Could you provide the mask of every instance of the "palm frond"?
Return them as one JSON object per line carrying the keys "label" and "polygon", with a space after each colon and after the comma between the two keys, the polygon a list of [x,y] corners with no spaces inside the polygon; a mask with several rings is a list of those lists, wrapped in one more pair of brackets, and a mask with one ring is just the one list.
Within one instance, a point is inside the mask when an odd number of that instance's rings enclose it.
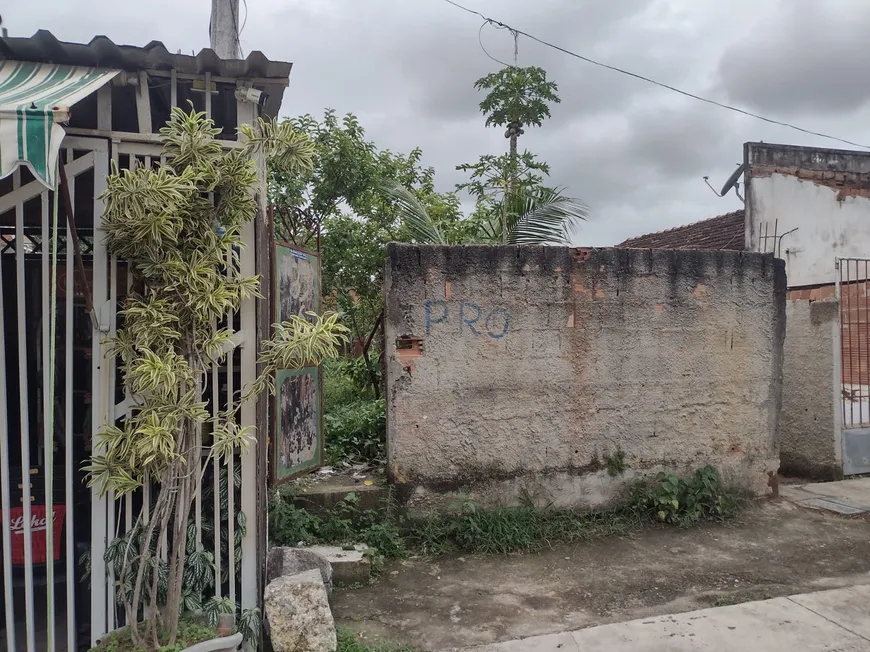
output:
{"label": "palm frond", "polygon": [[444,245],[448,243],[445,237],[431,218],[427,210],[412,192],[400,184],[393,182],[387,182],[382,185],[382,190],[386,196],[395,202],[403,222],[407,225],[410,234],[416,244],[429,244]]}
{"label": "palm frond", "polygon": [[509,200],[509,232],[506,241],[511,244],[550,244],[571,245],[571,237],[579,226],[579,222],[584,221],[588,215],[588,207],[580,200],[563,196],[558,189],[541,188],[533,193]]}

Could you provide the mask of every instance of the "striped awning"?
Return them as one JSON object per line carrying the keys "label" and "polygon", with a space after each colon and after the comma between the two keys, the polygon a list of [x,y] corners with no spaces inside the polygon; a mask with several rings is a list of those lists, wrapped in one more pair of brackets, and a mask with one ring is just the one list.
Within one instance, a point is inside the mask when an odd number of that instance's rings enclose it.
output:
{"label": "striped awning", "polygon": [[7,60],[0,63],[0,178],[7,177],[18,165],[27,165],[36,178],[49,187],[55,187],[58,156],[65,130],[59,125],[69,119],[69,108],[111,80],[120,71],[93,68]]}

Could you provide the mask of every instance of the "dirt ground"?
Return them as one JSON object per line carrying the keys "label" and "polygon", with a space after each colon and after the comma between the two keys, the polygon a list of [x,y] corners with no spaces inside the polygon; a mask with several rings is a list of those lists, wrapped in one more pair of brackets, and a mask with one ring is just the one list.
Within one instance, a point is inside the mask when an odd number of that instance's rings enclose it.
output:
{"label": "dirt ground", "polygon": [[415,644],[425,650],[441,650],[577,629],[594,625],[829,588],[870,583],[870,519],[802,509],[782,500],[771,500],[745,511],[738,522],[725,525],[705,525],[686,530],[669,527],[654,527],[630,536],[555,547],[540,553],[504,556],[419,558],[388,564],[375,584],[357,590],[335,590],[332,609],[338,621],[364,634],[365,640]]}

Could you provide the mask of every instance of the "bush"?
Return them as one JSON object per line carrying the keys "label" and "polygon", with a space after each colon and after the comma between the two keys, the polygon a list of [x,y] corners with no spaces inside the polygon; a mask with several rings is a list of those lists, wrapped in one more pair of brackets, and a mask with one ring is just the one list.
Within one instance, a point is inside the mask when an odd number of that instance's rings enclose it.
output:
{"label": "bush", "polygon": [[344,463],[369,462],[384,463],[386,456],[386,408],[384,399],[360,399],[353,402],[333,408],[325,414],[325,434],[327,462],[332,465]]}
{"label": "bush", "polygon": [[739,497],[723,489],[717,469],[709,465],[695,471],[694,475],[688,479],[683,479],[672,473],[660,472],[653,483],[642,483],[633,487],[631,502],[632,506],[649,517],[660,521],[685,527],[703,520],[723,521],[734,516],[739,509],[741,501]]}
{"label": "bush", "polygon": [[402,557],[406,551],[406,544],[424,554],[438,555],[453,552],[477,554],[503,554],[538,550],[554,544],[625,534],[656,521],[687,527],[703,520],[721,521],[734,516],[745,501],[722,488],[716,468],[708,466],[696,471],[690,479],[683,479],[673,474],[660,473],[652,483],[640,483],[632,487],[629,502],[617,508],[593,512],[537,507],[527,497],[519,507],[483,508],[471,499],[455,504],[449,513],[432,513],[422,520],[410,520],[397,517],[392,507],[385,511],[359,510],[359,497],[352,493],[322,518],[295,507],[286,496],[272,503],[269,509],[270,539],[279,545],[295,546],[300,542],[342,545],[364,542],[386,558]]}
{"label": "bush", "polygon": [[391,508],[383,512],[376,510],[363,510],[359,508],[360,499],[355,493],[350,493],[324,516],[319,516],[297,507],[292,502],[292,496],[282,495],[269,504],[269,539],[279,546],[295,546],[302,542],[307,544],[348,545],[364,543],[386,558],[399,558],[405,555],[404,541],[399,528],[399,519],[395,518]]}
{"label": "bush", "polygon": [[[370,375],[364,358],[331,359],[324,364],[324,404],[325,450],[327,463],[331,465],[362,462],[381,464],[385,461],[385,441],[386,435],[385,400],[375,398]],[[376,377],[380,383],[380,369],[379,356],[373,353],[371,365]]]}
{"label": "bush", "polygon": [[355,375],[348,372],[348,360],[336,358],[325,360],[323,364],[323,371],[324,377],[323,386],[324,406],[328,413],[332,408],[373,396],[370,385],[358,384],[355,379]]}

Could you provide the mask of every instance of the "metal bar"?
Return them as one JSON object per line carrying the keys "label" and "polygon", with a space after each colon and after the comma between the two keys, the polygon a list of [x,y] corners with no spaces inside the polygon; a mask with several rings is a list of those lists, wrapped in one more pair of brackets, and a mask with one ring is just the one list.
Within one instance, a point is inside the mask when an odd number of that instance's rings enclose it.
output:
{"label": "metal bar", "polygon": [[[94,486],[91,491],[91,641],[95,646],[97,637],[108,631],[107,572],[104,556],[109,532],[107,524],[108,496],[100,496],[98,487]],[[94,237],[93,260],[94,303],[102,307],[108,299],[107,292],[108,288],[106,276],[108,263],[102,230],[102,203],[98,198],[106,188],[105,172],[108,168],[108,150],[95,150],[94,201]],[[108,417],[108,401],[106,375],[108,371],[104,363],[106,350],[98,321],[92,330],[92,451],[98,454],[104,446],[97,438]]]}
{"label": "metal bar", "polygon": [[[75,568],[76,568],[73,514],[74,508],[73,477],[74,470],[73,449],[73,386],[74,372],[73,363],[74,285],[75,251],[67,245],[66,250],[65,333],[65,416],[65,493],[66,515],[66,596],[67,648],[68,652],[76,650],[75,583]],[[67,243],[71,242],[72,235],[69,223],[66,224]],[[71,188],[71,199],[74,203],[74,188]],[[68,161],[73,155],[72,151],[68,150]]]}
{"label": "metal bar", "polygon": [[144,71],[139,71],[139,81],[136,94],[136,104],[138,120],[138,132],[148,134],[152,133],[152,119],[150,101],[150,90],[148,73]]}
{"label": "metal bar", "polygon": [[[133,513],[133,495],[131,493],[127,495],[126,510],[126,531],[128,532],[132,529]],[[126,288],[125,297],[129,297],[132,293],[133,277],[133,266],[129,261],[126,265]],[[125,416],[128,418],[132,415],[133,405],[132,397],[128,384],[124,385],[125,398],[128,406]],[[149,165],[150,168],[150,161],[148,161]]]}
{"label": "metal bar", "polygon": [[52,479],[53,467],[52,452],[54,444],[53,423],[49,425],[52,396],[51,385],[55,382],[50,367],[50,348],[52,344],[50,336],[50,323],[52,311],[56,310],[56,306],[51,304],[50,289],[50,244],[51,236],[49,223],[51,210],[49,190],[42,192],[41,204],[42,226],[41,260],[42,264],[42,353],[41,358],[42,372],[43,443],[44,455],[42,462],[45,498],[44,502],[45,516],[46,591],[46,617],[47,621],[46,642],[46,651],[55,652],[54,575],[53,532],[53,492]]}
{"label": "metal bar", "polygon": [[[870,404],[870,339],[867,338],[870,333],[870,313],[867,308],[868,297],[867,296],[867,262],[865,259],[864,264],[864,358],[864,372],[867,379],[867,385],[861,384],[868,388],[863,394]],[[863,399],[860,406],[861,414],[861,424],[867,424],[868,418],[864,413],[864,404]]]}
{"label": "metal bar", "polygon": [[112,88],[111,84],[107,84],[97,90],[97,102],[98,106],[97,123],[97,129],[111,131],[112,127]]}
{"label": "metal bar", "polygon": [[[220,495],[220,466],[214,459],[212,462],[213,469],[214,497],[213,515],[214,513],[214,527],[215,583],[215,596],[220,597],[222,593],[221,580],[221,550],[220,527],[221,506]],[[216,416],[220,410],[219,399],[219,385],[218,364],[212,363],[212,391],[213,413]]]}
{"label": "metal bar", "polygon": [[178,106],[178,92],[177,82],[178,78],[176,69],[172,69],[170,72],[170,111]]}
{"label": "metal bar", "polygon": [[[259,603],[260,594],[259,587],[260,575],[257,559],[257,528],[249,526],[242,540],[241,597],[241,608],[246,609],[256,607]],[[249,387],[255,381],[258,343],[256,339],[256,301],[252,297],[242,302],[240,313],[240,329],[249,338],[240,349],[241,387]],[[257,459],[257,446],[265,445],[265,441],[261,439],[241,455],[241,510],[250,519],[255,518],[258,492],[266,488],[259,483]],[[246,246],[241,249],[239,274],[243,277],[253,277],[256,273],[255,255],[256,235],[253,220],[242,228],[241,239]],[[239,124],[256,124],[256,107],[248,102],[238,102],[237,111]],[[247,401],[241,406],[241,426],[256,426],[257,402]],[[258,153],[255,159],[257,166],[259,182],[265,190],[266,173],[265,158]],[[264,292],[269,292],[270,288],[264,288]]]}
{"label": "metal bar", "polygon": [[[65,165],[60,161],[58,167],[60,183],[60,197],[71,233],[71,241],[75,250],[79,279],[82,285],[87,309],[90,315],[95,332],[99,330],[99,325],[89,284],[83,262],[81,248],[77,233],[70,188]],[[94,249],[97,249],[97,238],[95,237]],[[100,175],[95,174],[95,185]],[[96,171],[96,156],[94,168]],[[95,224],[95,234],[96,236],[96,222]]]}
{"label": "metal bar", "polygon": [[[113,340],[117,334],[118,263],[117,256],[113,254],[109,258],[109,340]],[[115,360],[114,356],[106,356],[103,360],[108,384],[107,419],[106,423],[114,425],[116,420],[115,409],[116,385]],[[108,603],[110,607],[107,611],[108,622],[107,627],[109,631],[114,630],[116,626],[116,617],[118,606],[115,597],[116,590],[113,566],[108,566]],[[116,499],[113,491],[109,491],[107,505],[107,531],[108,535],[118,536],[116,520],[116,513],[119,503]],[[131,157],[131,167],[135,159]]]}
{"label": "metal bar", "polygon": [[2,544],[4,607],[7,651],[16,650],[15,629],[15,615],[13,593],[13,584],[12,551],[10,514],[11,504],[9,469],[11,461],[9,455],[8,438],[9,434],[7,396],[7,380],[5,320],[5,301],[3,285],[3,261],[0,259],[0,485],[2,485],[2,494],[0,500],[2,507]]}
{"label": "metal bar", "polygon": [[839,392],[842,416],[841,427],[845,427],[846,421],[845,377],[845,349],[843,339],[844,309],[844,305],[841,288],[842,272],[842,261],[839,259],[835,259],[835,296],[839,303],[839,324],[841,361],[840,376],[841,391]]}
{"label": "metal bar", "polygon": [[849,349],[849,377],[850,397],[849,401],[850,405],[850,418],[849,423],[851,426],[854,422],[854,403],[851,399],[853,370],[852,365],[853,361],[852,346],[852,332],[851,313],[850,276],[849,261],[845,259],[846,273],[846,279],[847,317]]}
{"label": "metal bar", "polygon": [[206,72],[205,77],[205,95],[204,99],[205,103],[205,115],[206,119],[212,119],[212,108],[211,85],[212,81],[211,77],[211,73]]}
{"label": "metal bar", "polygon": [[[24,610],[26,623],[26,649],[30,652],[36,652],[34,624],[33,579],[33,562],[30,463],[30,439],[28,375],[27,364],[27,341],[25,267],[24,255],[25,241],[23,222],[23,204],[16,207],[16,244],[15,251],[16,263],[18,352],[20,429],[21,449],[21,481],[24,522],[23,533],[25,566],[24,570],[25,592]],[[13,185],[20,186],[20,169],[15,169]]]}
{"label": "metal bar", "polygon": [[[850,323],[855,324],[855,338],[857,341],[855,345],[858,350],[858,356],[856,360],[858,369],[858,419],[857,423],[861,424],[861,297],[858,296],[859,282],[858,262],[856,259],[855,264],[855,315],[859,320],[856,322],[851,322],[851,314],[849,318]],[[856,377],[854,367],[852,370],[852,378]],[[854,412],[856,402],[852,401],[852,409]],[[852,425],[856,425],[853,413]]]}
{"label": "metal bar", "polygon": [[[234,452],[227,460],[228,518],[228,560],[229,596],[232,601],[236,602],[236,575],[235,570],[236,566],[235,521],[236,517],[235,508],[235,488],[234,484],[235,460]],[[234,389],[234,357],[235,349],[231,349],[227,356],[226,368],[227,378],[227,413],[232,415],[235,402]],[[227,275],[232,278],[236,276],[236,272],[233,251],[229,250],[227,258]],[[227,327],[232,333],[234,330],[234,313],[230,312],[227,315]]]}

